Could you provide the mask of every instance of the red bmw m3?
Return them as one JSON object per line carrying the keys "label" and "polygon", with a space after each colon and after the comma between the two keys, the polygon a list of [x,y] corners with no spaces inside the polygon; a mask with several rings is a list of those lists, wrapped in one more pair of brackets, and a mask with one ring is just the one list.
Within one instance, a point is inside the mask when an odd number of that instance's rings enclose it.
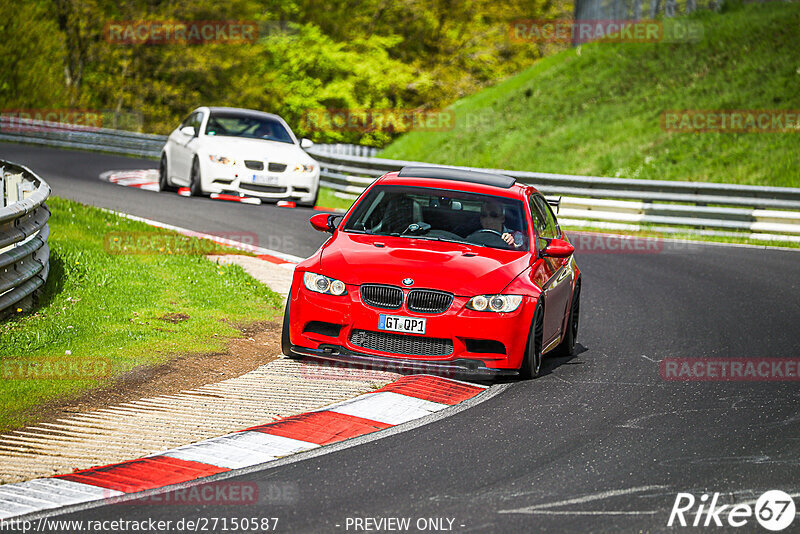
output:
{"label": "red bmw m3", "polygon": [[539,376],[543,354],[573,355],[578,328],[581,276],[573,255],[575,249],[560,229],[554,211],[540,192],[505,175],[435,167],[405,167],[401,171],[388,173],[376,180],[344,215],[317,214],[309,221],[315,229],[333,234],[315,253],[296,267],[283,321],[282,350],[285,355],[356,363],[384,369],[463,376],[519,375],[529,379]]}

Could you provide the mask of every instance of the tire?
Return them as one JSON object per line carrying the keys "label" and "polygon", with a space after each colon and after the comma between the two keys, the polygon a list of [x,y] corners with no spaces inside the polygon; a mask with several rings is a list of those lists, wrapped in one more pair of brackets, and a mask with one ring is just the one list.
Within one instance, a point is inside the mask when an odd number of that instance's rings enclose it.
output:
{"label": "tire", "polygon": [[578,284],[574,291],[564,337],[561,342],[552,353],[555,356],[573,356],[575,353],[575,345],[578,331],[580,306],[580,284]]}
{"label": "tire", "polygon": [[302,357],[295,354],[291,351],[291,344],[289,328],[290,328],[290,304],[291,290],[287,301],[284,314],[281,338],[281,349],[283,354],[289,358],[294,359],[301,359]]}
{"label": "tire", "polygon": [[163,192],[167,192],[176,191],[177,189],[169,183],[168,174],[168,163],[167,159],[166,154],[162,154],[160,161],[159,170],[159,189]]}
{"label": "tire", "polygon": [[200,170],[199,161],[196,156],[193,160],[192,165],[190,180],[190,196],[203,196],[201,177]]}
{"label": "tire", "polygon": [[519,370],[519,374],[522,379],[536,379],[541,373],[542,355],[543,319],[544,317],[543,308],[540,303],[536,308],[532,321],[525,353],[522,363]]}

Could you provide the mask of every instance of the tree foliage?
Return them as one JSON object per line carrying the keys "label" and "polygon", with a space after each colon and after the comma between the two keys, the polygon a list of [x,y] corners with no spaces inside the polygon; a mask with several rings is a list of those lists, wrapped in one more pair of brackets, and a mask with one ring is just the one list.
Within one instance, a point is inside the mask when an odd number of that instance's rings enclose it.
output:
{"label": "tree foliage", "polygon": [[[110,125],[167,133],[187,112],[199,105],[224,105],[260,109],[283,115],[298,132],[319,141],[346,141],[383,145],[391,139],[391,133],[376,131],[315,131],[302,121],[308,110],[327,108],[346,109],[435,109],[522,70],[545,52],[539,44],[512,42],[508,36],[509,23],[517,19],[568,16],[572,7],[561,0],[514,0],[505,3],[483,0],[347,0],[340,2],[313,0],[234,0],[230,2],[148,0],[113,2],[106,0],[25,0],[18,7],[2,6],[4,33],[19,36],[1,43],[0,70],[4,79],[0,88],[3,106],[58,106],[110,110],[116,118],[141,117],[138,121]],[[202,21],[255,21],[261,30],[256,42],[239,44],[121,44],[107,40],[106,24],[123,21]]]}

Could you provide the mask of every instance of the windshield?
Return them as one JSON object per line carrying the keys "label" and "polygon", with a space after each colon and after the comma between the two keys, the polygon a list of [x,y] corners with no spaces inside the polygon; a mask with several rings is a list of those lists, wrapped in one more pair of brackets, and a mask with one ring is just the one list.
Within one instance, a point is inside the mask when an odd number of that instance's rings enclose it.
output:
{"label": "windshield", "polygon": [[261,139],[293,144],[293,139],[284,126],[277,120],[259,116],[217,112],[211,115],[208,121],[205,132],[208,136],[221,136],[240,137],[256,139]]}
{"label": "windshield", "polygon": [[523,203],[516,199],[448,190],[402,186],[376,186],[358,204],[344,227],[344,231],[447,241],[511,250],[528,250],[528,235]]}

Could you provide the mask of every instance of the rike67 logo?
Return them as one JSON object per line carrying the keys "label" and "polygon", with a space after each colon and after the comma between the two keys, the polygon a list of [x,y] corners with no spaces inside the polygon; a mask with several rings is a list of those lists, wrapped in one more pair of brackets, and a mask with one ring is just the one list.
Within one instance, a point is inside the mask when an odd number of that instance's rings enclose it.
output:
{"label": "rike67 logo", "polygon": [[723,526],[740,527],[747,525],[754,518],[764,528],[771,531],[782,531],[793,523],[796,513],[795,503],[790,495],[780,490],[770,490],[761,495],[754,503],[750,502],[734,504],[720,504],[720,493],[714,493],[712,497],[704,493],[698,500],[692,493],[679,493],[676,498],[668,521],[667,526],[719,527]]}

